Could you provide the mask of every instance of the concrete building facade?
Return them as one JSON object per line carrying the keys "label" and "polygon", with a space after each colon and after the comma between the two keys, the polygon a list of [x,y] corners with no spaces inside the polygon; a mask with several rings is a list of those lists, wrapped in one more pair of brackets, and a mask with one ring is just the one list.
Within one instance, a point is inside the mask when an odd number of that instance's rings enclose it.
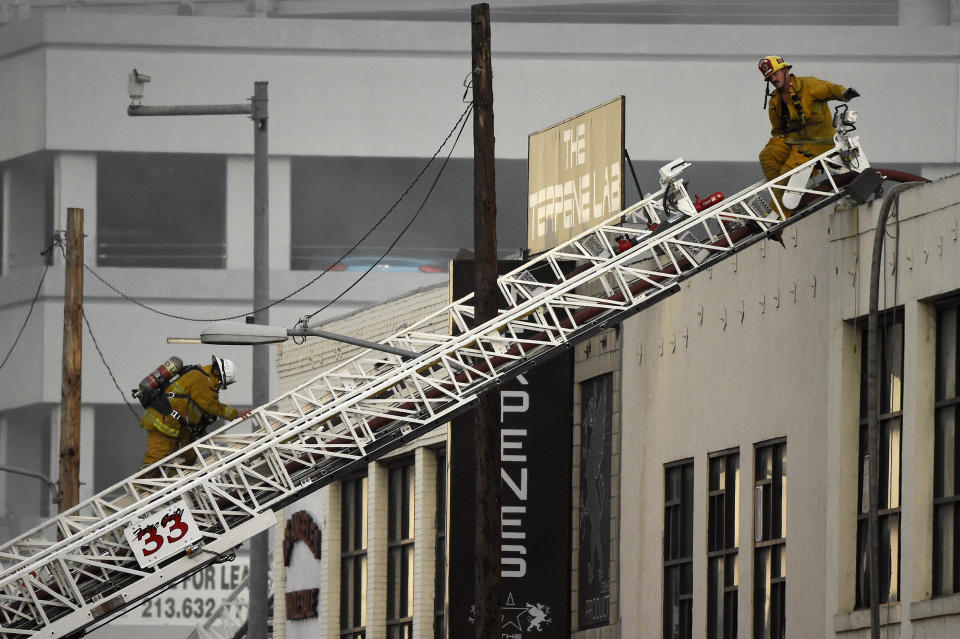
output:
{"label": "concrete building facade", "polygon": [[[247,314],[252,293],[252,135],[246,118],[130,118],[125,78],[133,66],[151,72],[145,104],[215,104],[245,101],[257,79],[270,82],[271,289],[277,297],[299,289],[394,203],[464,112],[464,77],[469,74],[470,31],[465,8],[439,1],[388,11],[378,2],[360,2],[350,11],[310,14],[308,2],[129,3],[127,12],[108,3],[0,2],[0,320],[13,350],[0,372],[0,463],[56,475],[64,263],[57,250],[44,255],[70,206],[85,210],[86,285],[81,473],[82,497],[116,482],[138,466],[143,437],[121,395],[174,351],[186,360],[207,360],[208,347],[167,345],[166,337],[196,335],[199,319]],[[615,378],[614,449],[622,456],[611,511],[617,516],[610,625],[581,636],[627,635],[663,626],[663,575],[690,576],[690,592],[676,597],[696,634],[708,629],[707,578],[724,561],[738,564],[739,586],[724,591],[743,635],[753,624],[752,562],[758,553],[783,554],[783,536],[746,547],[755,489],[774,495],[773,476],[749,483],[759,459],[789,458],[817,487],[788,491],[789,581],[771,577],[763,596],[783,589],[788,632],[799,632],[798,620],[823,619],[822,635],[864,633],[856,586],[857,437],[849,425],[857,421],[859,321],[866,309],[863,272],[874,205],[809,219],[787,233],[787,248],[760,246],[692,281],[685,293],[640,315],[581,359],[614,349],[624,363],[578,364],[577,384],[607,373]],[[797,70],[858,88],[861,138],[871,162],[936,178],[955,173],[960,163],[958,7],[946,0],[879,2],[873,11],[817,15],[805,3],[749,8],[726,18],[709,15],[704,1],[698,19],[637,13],[633,2],[586,10],[567,2],[492,9],[499,196],[503,249],[522,248],[526,210],[527,135],[618,95],[626,95],[626,142],[644,192],[651,191],[658,166],[680,155],[692,162],[692,191],[737,190],[759,177],[756,155],[768,136],[755,65],[759,56],[779,52]],[[898,268],[886,280],[890,308],[902,308],[904,339],[901,547],[899,602],[884,608],[903,636],[932,636],[951,625],[950,598],[934,597],[933,547],[925,519],[944,503],[915,470],[928,462],[918,407],[928,400],[929,362],[919,356],[939,312],[936,300],[957,290],[952,179],[903,195]],[[462,138],[424,215],[402,246],[416,258],[444,257],[470,245],[472,150]],[[356,278],[348,271],[327,273],[322,281],[270,310],[272,323],[289,325],[309,313],[325,321],[447,277],[403,272],[345,292]],[[37,480],[4,473],[0,475],[0,536],[8,538],[54,512],[46,486]],[[664,491],[669,476],[672,511],[683,520],[685,478],[692,478],[691,542],[701,550],[663,560]],[[727,504],[732,490],[738,497],[739,545],[706,548],[708,496]],[[240,347],[216,349],[239,363],[242,378],[223,398],[236,405],[250,404],[250,355]],[[413,453],[415,490],[428,503],[432,448]],[[740,481],[734,489],[710,484],[709,468],[735,468]],[[822,514],[825,525],[798,539],[793,524]],[[375,475],[366,490],[381,495],[388,475]],[[373,245],[386,247],[404,224],[397,223]]]}

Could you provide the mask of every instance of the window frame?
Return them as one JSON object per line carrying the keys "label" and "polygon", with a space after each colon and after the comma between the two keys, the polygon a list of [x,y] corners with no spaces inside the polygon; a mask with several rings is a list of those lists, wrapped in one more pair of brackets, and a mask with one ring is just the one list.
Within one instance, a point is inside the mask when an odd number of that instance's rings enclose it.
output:
{"label": "window frame", "polygon": [[[340,638],[345,639],[365,639],[366,633],[367,594],[366,583],[369,542],[369,527],[368,498],[369,492],[368,475],[362,474],[341,481],[341,541],[340,564],[341,568],[340,599]],[[354,492],[354,508],[348,512],[346,507],[348,486],[359,486],[360,490]],[[352,578],[353,591],[350,597],[345,598],[348,570]],[[359,617],[361,624],[348,623]]]}
{"label": "window frame", "polygon": [[[786,497],[787,437],[781,437],[754,444],[753,503],[753,638],[758,639],[782,639],[785,635],[787,571],[786,566],[787,501]],[[770,449],[770,477],[759,477],[761,453]],[[768,486],[770,498],[766,500],[762,498]],[[779,518],[779,531],[775,531],[775,522]],[[776,456],[777,449],[782,450],[782,455]],[[760,557],[769,557],[762,561]]]}
{"label": "window frame", "polygon": [[[881,352],[880,395],[881,407],[877,417],[880,441],[879,480],[881,505],[878,509],[880,544],[880,571],[896,575],[896,584],[892,579],[885,589],[881,587],[880,604],[901,601],[900,582],[902,555],[902,467],[904,366],[906,336],[903,308],[881,312],[878,328],[881,332],[880,346]],[[864,498],[868,493],[865,468],[868,442],[867,383],[868,330],[866,319],[857,323],[861,334],[860,411],[858,422],[858,481],[855,569],[855,609],[869,609],[869,585],[864,578],[866,569],[869,517]],[[891,326],[899,327],[899,397],[893,397],[892,384],[886,383],[891,375],[888,347]],[[894,571],[891,545],[893,522],[896,523],[896,568]],[[891,465],[896,465],[897,479],[894,487],[891,479]],[[895,437],[897,454],[894,461],[891,456]],[[893,492],[896,497],[896,506],[890,506]]]}
{"label": "window frame", "polygon": [[[674,639],[690,639],[692,635],[693,588],[693,558],[694,554],[693,533],[695,462],[692,457],[664,464],[663,554],[662,613],[662,636]],[[677,495],[668,500],[671,489],[671,476],[674,472],[679,474]],[[676,628],[677,632],[668,634],[668,629]],[[677,614],[674,622],[674,608]],[[673,522],[677,525],[674,531]]]}
{"label": "window frame", "polygon": [[[387,537],[386,631],[386,639],[410,639],[413,635],[413,621],[415,517],[415,487],[416,471],[414,458],[409,457],[390,462],[387,468],[387,512],[388,516]],[[408,607],[407,614],[401,614],[405,603]],[[395,574],[399,564],[400,575]]]}
{"label": "window frame", "polygon": [[[732,639],[738,636],[739,558],[739,494],[741,471],[739,446],[708,454],[707,509],[707,537],[706,541],[707,573],[707,638]],[[717,502],[722,502],[723,513],[719,517],[723,523],[722,540],[717,539],[716,520],[714,508]],[[723,487],[714,487],[714,464],[723,462]],[[736,464],[736,474],[731,478],[729,463],[734,459]],[[733,522],[732,541],[728,539],[728,523],[730,517]]]}
{"label": "window frame", "polygon": [[[960,426],[960,296],[953,296],[936,303],[936,343],[934,415],[933,521],[932,534],[932,597],[950,596],[960,592],[960,477],[956,471],[960,462],[960,438],[957,431]],[[944,318],[945,313],[953,313],[953,389],[946,389],[942,374]],[[946,448],[944,426],[951,421],[953,440],[951,466],[953,478],[952,494],[948,494],[944,484]],[[950,557],[944,557],[944,546],[941,531],[943,513],[947,513],[952,525]],[[948,588],[944,587],[944,566],[950,562],[950,578],[952,585]],[[946,417],[952,411],[952,419]]]}
{"label": "window frame", "polygon": [[447,573],[446,569],[447,511],[447,457],[445,449],[438,449],[434,451],[436,458],[436,531],[434,593],[434,639],[446,639],[446,587]]}

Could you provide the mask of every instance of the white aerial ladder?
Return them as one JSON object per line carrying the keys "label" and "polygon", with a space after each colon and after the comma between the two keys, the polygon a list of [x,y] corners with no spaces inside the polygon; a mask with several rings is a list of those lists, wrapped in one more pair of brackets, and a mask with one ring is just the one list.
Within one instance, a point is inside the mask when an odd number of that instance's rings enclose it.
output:
{"label": "white aerial ladder", "polygon": [[[106,622],[213,562],[229,560],[240,543],[279,522],[276,511],[452,418],[469,407],[477,395],[512,378],[603,329],[678,291],[683,280],[756,242],[779,235],[784,227],[846,196],[850,177],[870,194],[882,179],[871,170],[856,137],[841,129],[834,148],[773,182],[759,183],[703,211],[696,211],[679,176],[685,165],[680,160],[661,169],[661,190],[498,279],[498,286],[507,304],[494,319],[473,328],[472,296],[468,296],[384,341],[397,352],[414,352],[412,357],[369,349],[253,411],[247,419],[229,423],[175,454],[0,547],[0,639],[75,636]],[[815,198],[785,221],[775,191]],[[821,180],[816,189],[788,178],[812,173]]]}

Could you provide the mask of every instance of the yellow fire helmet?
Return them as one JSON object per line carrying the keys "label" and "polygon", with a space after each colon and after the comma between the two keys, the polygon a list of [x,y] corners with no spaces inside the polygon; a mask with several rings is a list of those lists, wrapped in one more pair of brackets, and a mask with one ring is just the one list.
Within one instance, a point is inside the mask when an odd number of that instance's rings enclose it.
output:
{"label": "yellow fire helmet", "polygon": [[774,55],[763,57],[758,64],[758,68],[765,80],[769,79],[774,73],[784,68],[789,69],[793,66],[787,63],[786,63],[782,57]]}

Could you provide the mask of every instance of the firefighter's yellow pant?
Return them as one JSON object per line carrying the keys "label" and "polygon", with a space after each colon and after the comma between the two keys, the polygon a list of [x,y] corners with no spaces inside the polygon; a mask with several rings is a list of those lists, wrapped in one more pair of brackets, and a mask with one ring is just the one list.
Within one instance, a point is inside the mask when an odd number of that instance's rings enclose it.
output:
{"label": "firefighter's yellow pant", "polygon": [[[811,159],[833,148],[832,143],[812,144],[789,144],[784,137],[772,137],[759,155],[760,164],[766,179],[769,181],[805,163]],[[782,190],[774,189],[774,196],[783,210],[786,217],[790,217],[793,209],[782,208]]]}
{"label": "firefighter's yellow pant", "polygon": [[[187,428],[181,428],[178,437],[169,437],[152,428],[146,430],[147,435],[146,450],[142,461],[141,468],[145,468],[177,451],[191,443],[193,439],[190,432]],[[196,458],[192,450],[184,452],[183,456],[189,464]]]}

